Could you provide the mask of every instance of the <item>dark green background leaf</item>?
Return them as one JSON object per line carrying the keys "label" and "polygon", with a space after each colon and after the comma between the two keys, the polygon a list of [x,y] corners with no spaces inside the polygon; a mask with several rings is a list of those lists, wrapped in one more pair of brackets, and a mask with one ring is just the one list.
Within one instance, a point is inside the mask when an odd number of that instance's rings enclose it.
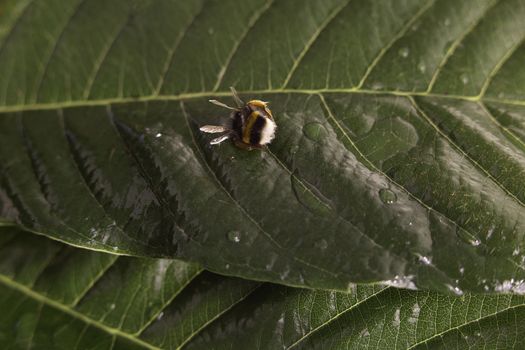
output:
{"label": "dark green background leaf", "polygon": [[[449,0],[427,1],[274,1],[71,1],[48,1],[6,2],[0,26],[0,142],[1,216],[32,230],[73,245],[122,254],[156,257],[174,257],[201,263],[205,268],[225,274],[292,285],[343,290],[352,282],[383,282],[399,286],[438,289],[460,294],[464,291],[524,293],[525,171],[525,68],[524,64],[525,6],[520,0],[463,2]],[[221,111],[205,102],[211,96],[227,97],[230,84],[243,92],[243,97],[269,99],[279,126],[277,138],[266,152],[244,152],[230,145],[210,148],[197,126],[218,121]]]}
{"label": "dark green background leaf", "polygon": [[299,289],[220,276],[203,271],[194,265],[175,260],[122,257],[79,249],[10,228],[2,228],[0,232],[0,343],[15,348],[95,348],[100,349],[165,348],[210,349],[343,348],[423,348],[427,347],[462,348],[519,348],[525,345],[522,335],[524,330],[525,297],[509,295],[490,296],[465,294],[461,297],[375,286],[353,286],[348,293]]}

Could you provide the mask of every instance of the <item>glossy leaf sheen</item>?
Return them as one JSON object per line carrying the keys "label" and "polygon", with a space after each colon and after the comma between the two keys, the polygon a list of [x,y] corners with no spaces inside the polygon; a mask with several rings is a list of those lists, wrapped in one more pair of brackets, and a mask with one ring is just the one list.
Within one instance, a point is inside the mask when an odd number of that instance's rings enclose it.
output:
{"label": "glossy leaf sheen", "polygon": [[[427,288],[453,292],[524,292],[525,177],[524,72],[525,5],[520,0],[470,2],[397,0],[379,2],[338,0],[305,3],[294,0],[111,2],[101,0],[6,2],[8,15],[0,21],[0,217],[72,245],[122,254],[183,259],[200,263],[206,268],[219,273],[298,286],[343,290],[352,282],[382,282],[397,286]],[[227,112],[205,102],[210,97],[226,99],[228,86],[235,85],[245,99],[256,98],[270,101],[278,124],[277,137],[268,150],[248,152],[230,146],[208,147],[209,138],[198,131],[200,125],[227,122]]]}
{"label": "glossy leaf sheen", "polygon": [[80,249],[10,228],[2,228],[0,232],[0,341],[3,346],[15,348],[44,348],[151,349],[223,349],[328,348],[332,349],[456,347],[461,348],[519,348],[525,345],[520,334],[525,330],[522,321],[525,310],[524,296],[506,295],[489,296],[466,294],[460,297],[432,292],[403,290],[395,288],[365,285],[351,286],[348,293],[299,289],[220,276],[200,270],[196,265],[174,260],[122,257]]}

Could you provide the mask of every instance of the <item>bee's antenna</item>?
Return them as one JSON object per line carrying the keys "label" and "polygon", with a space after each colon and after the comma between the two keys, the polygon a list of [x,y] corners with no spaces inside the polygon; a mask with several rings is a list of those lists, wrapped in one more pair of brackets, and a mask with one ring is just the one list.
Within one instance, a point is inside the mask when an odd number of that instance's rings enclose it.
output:
{"label": "bee's antenna", "polygon": [[208,101],[209,102],[218,106],[232,110],[238,110],[238,108],[231,107],[219,101],[212,99]]}
{"label": "bee's antenna", "polygon": [[238,108],[242,108],[245,104],[240,97],[239,97],[237,92],[235,88],[234,87],[230,87],[231,93],[232,91],[233,98],[235,102],[238,107]]}

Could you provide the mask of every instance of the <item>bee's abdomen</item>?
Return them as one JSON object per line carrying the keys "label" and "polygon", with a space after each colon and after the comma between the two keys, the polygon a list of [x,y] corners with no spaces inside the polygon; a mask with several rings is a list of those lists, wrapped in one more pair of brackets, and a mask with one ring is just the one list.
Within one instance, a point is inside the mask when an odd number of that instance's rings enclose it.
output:
{"label": "bee's abdomen", "polygon": [[260,144],[261,138],[261,134],[266,125],[266,118],[262,116],[258,115],[255,121],[252,125],[249,135],[249,143],[252,144],[256,145]]}

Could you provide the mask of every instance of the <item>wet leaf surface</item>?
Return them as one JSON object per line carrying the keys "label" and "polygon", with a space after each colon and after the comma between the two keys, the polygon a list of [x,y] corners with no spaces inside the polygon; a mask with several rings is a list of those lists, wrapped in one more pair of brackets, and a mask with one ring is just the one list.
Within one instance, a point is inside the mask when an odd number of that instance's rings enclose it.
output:
{"label": "wet leaf surface", "polygon": [[135,348],[164,349],[255,348],[259,349],[342,348],[378,348],[395,347],[404,348],[447,347],[472,348],[519,348],[524,345],[522,337],[525,298],[517,295],[476,295],[468,293],[460,296],[369,285],[352,285],[347,292],[300,289],[221,276],[204,271],[195,265],[173,260],[126,257],[81,249],[11,228],[1,228],[0,233],[0,290],[1,296],[0,343],[16,348]]}
{"label": "wet leaf surface", "polygon": [[[223,274],[290,285],[345,291],[349,283],[375,283],[452,292],[524,292],[525,143],[523,122],[525,110],[524,26],[525,7],[520,0],[463,2],[449,0],[372,2],[337,0],[300,4],[293,0],[132,2],[92,0],[4,2],[0,23],[0,214],[3,220],[75,246],[132,256],[174,258],[200,263],[206,269]],[[227,113],[207,103],[208,98],[228,99],[228,87],[234,85],[245,99],[258,98],[270,101],[278,124],[277,138],[266,151],[242,151],[228,144],[213,148],[197,128],[203,124],[227,122]]]}

